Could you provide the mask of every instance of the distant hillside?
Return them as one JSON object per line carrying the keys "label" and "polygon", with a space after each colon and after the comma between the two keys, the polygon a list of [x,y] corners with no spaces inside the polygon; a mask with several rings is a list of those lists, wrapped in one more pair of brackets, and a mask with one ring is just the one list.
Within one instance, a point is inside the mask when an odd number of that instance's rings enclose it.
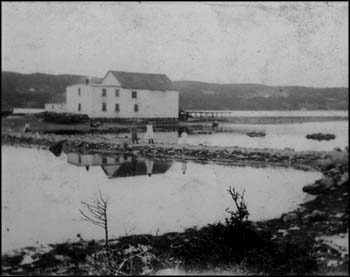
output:
{"label": "distant hillside", "polygon": [[[180,107],[186,109],[237,110],[285,110],[306,109],[310,110],[321,109],[348,109],[348,88],[321,88],[299,87],[295,86],[285,87],[269,86],[257,84],[220,84],[190,81],[173,81],[175,87],[180,93]],[[36,108],[43,108],[46,102],[65,102],[65,88],[70,85],[84,82],[87,76],[73,75],[54,75],[38,73],[30,74],[24,74],[4,71],[1,76],[2,80],[1,85],[1,109],[4,110],[15,107]],[[101,78],[93,77],[91,82],[98,82]]]}
{"label": "distant hillside", "polygon": [[3,110],[15,107],[36,108],[44,108],[45,103],[52,102],[65,102],[65,88],[70,85],[84,82],[86,78],[85,76],[73,75],[54,75],[38,73],[30,74],[24,74],[12,72],[5,72],[7,71],[1,73],[1,109]]}
{"label": "distant hillside", "polygon": [[275,86],[269,86],[258,84],[220,84],[190,81],[175,81],[174,84],[180,93],[180,101],[182,109],[235,110],[294,110],[305,109],[310,110],[335,109],[344,110],[348,109],[348,88],[316,88],[292,86],[279,87]]}

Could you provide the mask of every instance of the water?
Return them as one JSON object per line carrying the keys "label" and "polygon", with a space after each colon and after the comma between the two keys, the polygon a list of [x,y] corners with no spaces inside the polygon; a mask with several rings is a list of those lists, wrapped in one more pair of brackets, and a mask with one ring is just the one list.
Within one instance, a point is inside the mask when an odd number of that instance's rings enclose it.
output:
{"label": "water", "polygon": [[[231,185],[239,191],[244,189],[251,220],[260,220],[278,217],[282,213],[292,210],[309,196],[302,192],[302,187],[322,177],[320,172],[300,171],[289,168],[263,168],[228,166],[209,164],[185,163],[169,161],[151,161],[144,158],[125,155],[106,157],[98,155],[82,155],[72,154],[55,157],[50,151],[2,146],[2,251],[33,245],[60,242],[75,238],[78,233],[85,239],[102,239],[104,234],[102,229],[87,222],[79,220],[80,216],[79,209],[83,208],[81,201],[92,203],[99,191],[108,199],[109,232],[112,238],[127,234],[160,233],[172,231],[181,231],[185,228],[196,226],[200,227],[224,219],[227,215],[225,208],[234,207],[227,190]],[[150,178],[148,173],[152,173]]]}
{"label": "water", "polygon": [[227,116],[232,117],[348,117],[348,110],[290,110],[292,111],[284,110],[271,110],[247,111],[243,110],[239,111],[235,110],[236,111],[210,110],[187,110],[192,114],[197,117],[200,112],[217,112],[221,114],[223,113]]}
{"label": "water", "polygon": [[[333,122],[312,122],[292,124],[270,124],[262,125],[254,124],[248,125],[238,124],[229,126],[236,131],[233,133],[218,133],[210,135],[189,135],[186,143],[196,145],[200,144],[209,145],[232,146],[255,148],[275,148],[279,149],[288,148],[293,148],[297,151],[311,150],[316,151],[328,151],[332,150],[336,147],[343,149],[348,146],[348,122],[344,121],[337,121]],[[306,134],[317,133],[319,132],[324,133],[331,133],[336,135],[335,140],[325,141],[321,141],[306,139]],[[264,131],[267,135],[264,137],[250,137],[245,134],[250,131]]]}
{"label": "water", "polygon": [[[293,148],[297,151],[311,150],[316,151],[328,151],[332,150],[336,147],[343,149],[348,146],[348,121],[335,121],[333,122],[311,122],[287,124],[238,124],[220,123],[219,128],[220,126],[230,130],[230,132],[220,132],[213,134],[189,134],[185,142],[192,145],[197,145],[201,144],[215,146],[234,146],[254,148],[274,148],[278,149]],[[181,143],[177,132],[155,132],[155,139],[157,143],[170,143],[174,144]],[[320,141],[307,139],[305,135],[318,132],[325,133],[331,133],[336,135],[335,140],[325,141]],[[266,137],[250,137],[245,134],[251,131],[265,131]],[[113,141],[113,137],[124,137],[130,135],[125,133],[116,135],[103,135]],[[139,132],[142,141],[144,134]],[[204,127],[203,130],[211,130],[211,128]]]}

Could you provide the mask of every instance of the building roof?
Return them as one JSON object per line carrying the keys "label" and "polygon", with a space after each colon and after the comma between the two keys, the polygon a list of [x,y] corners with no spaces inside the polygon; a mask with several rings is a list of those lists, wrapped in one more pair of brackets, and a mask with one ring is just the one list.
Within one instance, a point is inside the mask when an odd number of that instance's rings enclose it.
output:
{"label": "building roof", "polygon": [[171,80],[164,74],[158,74],[136,73],[120,71],[108,71],[106,75],[111,72],[117,80],[121,83],[121,87],[129,89],[140,89],[159,90],[163,91],[168,90],[172,90],[173,88]]}
{"label": "building roof", "polygon": [[[128,162],[119,163],[118,166],[114,165],[103,165],[101,166],[105,174],[110,178],[125,177],[134,176],[147,175],[147,169],[146,165],[144,161],[139,161],[135,159],[134,161]],[[154,161],[154,163],[152,169],[152,174],[163,174],[171,167],[172,163],[171,161]]]}

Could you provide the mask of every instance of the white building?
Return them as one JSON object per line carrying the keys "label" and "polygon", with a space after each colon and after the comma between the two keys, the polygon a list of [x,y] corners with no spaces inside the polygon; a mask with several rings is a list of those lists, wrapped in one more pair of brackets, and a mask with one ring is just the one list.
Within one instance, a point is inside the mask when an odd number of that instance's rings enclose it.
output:
{"label": "white building", "polygon": [[66,107],[65,103],[48,103],[46,104],[45,105],[45,111],[52,112],[66,112]]}
{"label": "white building", "polygon": [[178,118],[179,108],[179,92],[173,89],[171,80],[165,74],[153,74],[135,73],[116,71],[108,71],[100,84],[91,84],[87,82],[84,84],[73,85],[66,88],[66,104],[65,108],[67,112],[86,114],[91,118]]}
{"label": "white building", "polygon": [[13,108],[12,116],[13,115],[18,115],[35,114],[40,113],[45,111],[45,109],[31,108]]}

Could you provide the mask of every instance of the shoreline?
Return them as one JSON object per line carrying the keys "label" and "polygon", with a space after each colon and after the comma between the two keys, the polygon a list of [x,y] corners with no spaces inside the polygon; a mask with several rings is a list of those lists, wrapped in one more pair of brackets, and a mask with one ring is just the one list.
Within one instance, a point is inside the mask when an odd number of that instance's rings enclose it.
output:
{"label": "shoreline", "polygon": [[348,148],[329,151],[298,151],[288,148],[283,149],[267,148],[249,148],[234,146],[227,147],[223,146],[196,145],[168,143],[161,143],[149,144],[145,142],[137,144],[131,144],[128,138],[114,138],[112,141],[102,136],[74,135],[55,135],[51,134],[41,135],[31,133],[23,135],[19,133],[14,133],[10,134],[2,133],[1,138],[2,145],[9,145],[25,147],[48,149],[53,145],[57,143],[62,145],[62,150],[66,153],[70,152],[89,153],[113,154],[114,153],[133,153],[155,158],[167,158],[177,160],[191,160],[204,162],[208,161],[216,163],[225,163],[229,164],[236,163],[250,163],[278,164],[291,166],[295,165],[307,168],[313,168],[318,169],[320,165],[317,160],[333,159],[348,155]]}
{"label": "shoreline", "polygon": [[[64,152],[94,153],[112,154],[117,152],[130,153],[137,153],[158,159],[192,160],[202,162],[232,164],[239,162],[248,165],[255,163],[268,166],[275,165],[290,166],[300,169],[321,171],[323,175],[322,179],[309,186],[305,186],[303,190],[315,196],[313,200],[302,204],[294,211],[282,214],[280,218],[256,222],[249,222],[246,232],[256,239],[257,244],[252,246],[248,243],[242,246],[242,253],[230,252],[234,249],[227,248],[228,240],[217,241],[217,235],[213,236],[211,232],[218,232],[224,236],[233,232],[238,239],[242,232],[234,231],[231,227],[214,223],[200,229],[190,228],[182,232],[167,233],[162,235],[133,235],[111,240],[111,248],[116,251],[115,262],[120,266],[124,260],[134,260],[133,267],[124,262],[120,273],[147,274],[158,274],[166,271],[191,274],[190,269],[197,273],[216,270],[228,270],[249,274],[253,273],[278,274],[298,273],[321,274],[332,272],[346,275],[348,270],[348,257],[325,241],[324,237],[348,234],[348,155],[348,151],[302,151],[267,149],[254,149],[235,147],[172,145],[153,145],[143,144],[125,147],[122,140],[116,144],[77,136],[55,136],[49,135],[38,138],[33,134],[23,136],[19,135],[2,134],[2,145],[33,147],[47,149],[54,143],[65,140],[62,144]],[[82,240],[53,244],[49,250],[42,250],[29,247],[2,254],[2,273],[7,274],[63,274],[92,273],[99,274],[106,272],[105,261],[106,257],[102,241],[86,241]],[[270,259],[271,269],[258,262],[266,258]],[[287,258],[284,262],[277,259],[279,256]],[[224,258],[231,255],[233,261]],[[263,248],[272,246],[273,251]],[[295,249],[295,255],[289,249]]]}

